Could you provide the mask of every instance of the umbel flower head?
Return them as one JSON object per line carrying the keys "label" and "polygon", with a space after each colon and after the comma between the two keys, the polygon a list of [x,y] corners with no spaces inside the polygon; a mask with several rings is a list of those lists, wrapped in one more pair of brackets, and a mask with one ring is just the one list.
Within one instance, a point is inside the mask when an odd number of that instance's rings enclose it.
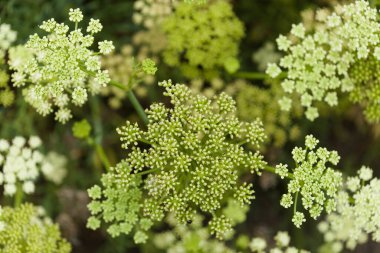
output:
{"label": "umbel flower head", "polygon": [[[380,24],[377,19],[378,11],[374,8],[370,8],[368,1],[358,0],[353,3],[341,6],[330,15],[321,19],[314,32],[307,34],[303,24],[293,25],[291,32],[292,39],[282,35],[277,40],[278,48],[287,53],[280,62],[281,69],[275,64],[268,64],[267,73],[273,77],[279,75],[282,70],[287,71],[287,77],[281,84],[285,92],[298,94],[302,105],[306,108],[306,116],[309,120],[313,120],[319,116],[317,102],[324,102],[331,106],[337,106],[340,93],[349,93],[349,97],[353,102],[358,103],[364,108],[364,114],[369,122],[378,122],[380,118],[380,80],[378,75],[380,67],[379,63],[380,57]],[[284,97],[279,103],[284,110],[289,110],[292,100],[288,97]]]}
{"label": "umbel flower head", "polygon": [[58,184],[62,181],[66,173],[65,166],[66,162],[65,158],[60,155],[55,153],[51,153],[46,157],[38,150],[42,143],[39,137],[35,136],[30,137],[28,141],[23,136],[18,136],[13,139],[11,143],[4,139],[0,139],[0,185],[4,185],[4,195],[12,196],[16,193],[18,185],[27,194],[32,194],[35,190],[35,182],[41,173],[50,181]]}
{"label": "umbel flower head", "polygon": [[0,208],[0,248],[2,253],[39,253],[43,252],[48,253],[67,253],[71,252],[71,245],[64,239],[61,236],[58,226],[52,223],[51,220],[44,216],[44,211],[42,208],[38,208],[30,204],[25,204],[15,208],[6,207],[4,208]]}
{"label": "umbel flower head", "polygon": [[216,1],[209,4],[202,5],[183,3],[178,6],[173,14],[163,21],[162,26],[167,38],[167,45],[163,55],[165,63],[171,66],[179,66],[185,76],[192,78],[201,77],[203,76],[209,79],[219,75],[220,69],[224,69],[230,72],[234,72],[240,67],[237,58],[239,43],[244,34],[244,30],[243,25],[235,15],[230,4],[225,1]]}
{"label": "umbel flower head", "polygon": [[243,206],[250,203],[253,198],[253,191],[251,185],[239,182],[239,175],[246,171],[257,172],[265,164],[262,160],[262,156],[257,152],[245,151],[242,145],[246,143],[258,148],[265,137],[260,120],[249,123],[240,122],[235,115],[236,108],[233,99],[224,93],[211,100],[201,95],[192,94],[191,90],[186,86],[181,84],[174,85],[169,81],[165,81],[158,84],[165,88],[165,95],[169,97],[173,108],[168,108],[163,104],[159,103],[153,104],[147,112],[149,121],[146,131],[141,130],[138,125],[128,122],[117,130],[123,142],[123,147],[129,151],[127,158],[120,163],[102,178],[103,190],[97,187],[97,196],[90,205],[96,205],[96,209],[91,207],[93,218],[103,216],[104,221],[112,224],[110,228],[117,229],[118,233],[129,233],[133,226],[138,226],[138,215],[154,221],[161,221],[167,212],[173,213],[180,223],[185,223],[193,218],[196,213],[202,213],[209,214],[212,218],[208,225],[213,233],[220,239],[231,227],[231,221],[219,212],[227,202],[227,197],[233,197]]}
{"label": "umbel flower head", "polygon": [[332,252],[341,252],[345,248],[353,249],[359,244],[365,243],[368,239],[370,234],[374,241],[380,242],[380,197],[380,180],[377,178],[372,178],[373,174],[372,170],[366,166],[362,166],[355,177],[349,177],[345,183],[347,190],[340,192],[337,198],[337,207],[336,211],[328,215],[325,221],[319,224],[319,229],[324,235],[325,241],[333,249]]}
{"label": "umbel flower head", "polygon": [[281,205],[287,209],[294,204],[294,215],[292,221],[299,228],[306,219],[303,212],[296,211],[297,207],[297,201],[301,200],[303,208],[308,211],[311,217],[315,219],[319,216],[324,209],[329,213],[335,210],[336,204],[336,197],[338,192],[342,186],[342,176],[340,172],[336,171],[327,164],[337,165],[340,159],[337,151],[329,151],[325,148],[316,148],[319,141],[311,135],[307,135],[305,142],[306,149],[298,147],[294,148],[292,154],[296,165],[291,174],[287,169],[287,165],[280,164],[276,166],[276,173],[282,177],[289,177],[290,181],[288,184],[288,193],[283,195],[281,201]]}
{"label": "umbel flower head", "polygon": [[96,94],[100,91],[101,86],[105,86],[110,80],[107,71],[101,70],[101,66],[99,54],[109,54],[114,48],[111,41],[102,41],[98,43],[99,52],[95,52],[90,49],[94,40],[94,34],[99,32],[102,28],[99,20],[91,19],[85,31],[78,27],[78,23],[82,21],[83,15],[79,9],[70,9],[69,16],[69,20],[75,23],[75,28],[71,32],[68,26],[62,23],[58,23],[53,19],[43,22],[40,28],[48,34],[41,37],[37,34],[31,35],[25,46],[30,51],[23,53],[29,55],[26,60],[21,59],[16,56],[11,56],[10,66],[15,71],[12,76],[14,86],[22,88],[26,101],[36,108],[37,112],[45,116],[53,111],[55,106],[59,108],[55,113],[55,119],[62,123],[67,122],[72,116],[69,107],[70,102],[77,106],[82,106],[87,100],[89,93]]}

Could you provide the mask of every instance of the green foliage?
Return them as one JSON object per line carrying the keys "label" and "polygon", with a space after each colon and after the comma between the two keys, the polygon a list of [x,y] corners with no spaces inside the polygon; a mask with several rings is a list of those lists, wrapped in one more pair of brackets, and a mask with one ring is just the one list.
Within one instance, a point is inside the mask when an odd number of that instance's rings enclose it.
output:
{"label": "green foliage", "polygon": [[30,204],[25,204],[17,208],[6,207],[0,210],[0,251],[3,253],[40,253],[44,252],[49,253],[67,253],[71,252],[71,245],[64,239],[61,236],[58,226],[54,224],[48,219],[42,215],[40,209]]}
{"label": "green foliage", "polygon": [[171,66],[180,67],[184,75],[191,78],[200,77],[205,77],[209,79],[219,75],[220,69],[225,69],[230,72],[235,72],[239,67],[237,58],[239,43],[244,34],[244,29],[242,24],[234,14],[230,5],[224,1],[215,1],[206,5],[184,4],[180,4],[172,15],[163,21],[162,27],[167,37],[167,45],[163,54],[165,63]]}

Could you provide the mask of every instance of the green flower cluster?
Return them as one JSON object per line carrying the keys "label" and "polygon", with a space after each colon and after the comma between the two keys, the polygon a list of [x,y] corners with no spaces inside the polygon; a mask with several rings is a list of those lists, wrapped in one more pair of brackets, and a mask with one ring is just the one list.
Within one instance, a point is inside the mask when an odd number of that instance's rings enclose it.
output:
{"label": "green flower cluster", "polygon": [[115,222],[128,223],[128,231],[121,228],[121,232],[129,233],[130,225],[137,224],[137,215],[141,210],[143,216],[153,221],[161,221],[167,212],[173,213],[179,222],[184,223],[193,219],[195,214],[200,212],[211,215],[212,219],[209,223],[212,232],[220,239],[231,227],[230,220],[219,212],[227,202],[227,198],[233,197],[243,206],[249,204],[253,196],[252,184],[239,183],[239,176],[246,171],[257,172],[266,164],[258,152],[245,151],[242,145],[249,144],[258,149],[265,137],[261,122],[257,120],[251,123],[241,123],[235,115],[236,111],[235,103],[232,98],[223,93],[211,100],[201,95],[194,95],[188,87],[180,84],[174,85],[169,81],[165,81],[158,84],[165,88],[164,95],[169,97],[173,108],[168,108],[162,103],[153,104],[147,112],[149,121],[146,131],[141,130],[138,125],[128,122],[125,126],[118,128],[124,148],[129,150],[128,157],[104,176],[102,181],[104,189],[100,191],[103,198],[97,202],[98,212],[92,215],[103,216],[104,221],[114,223],[115,219],[108,216],[109,211],[120,214],[119,219]]}
{"label": "green flower cluster", "polygon": [[377,178],[373,178],[373,170],[363,165],[355,177],[349,177],[346,182],[347,191],[341,191],[337,197],[337,210],[327,216],[326,220],[319,224],[319,229],[324,235],[325,240],[330,246],[333,252],[341,252],[346,247],[353,250],[359,244],[366,243],[370,234],[375,242],[380,242],[380,212],[379,208],[380,204],[380,180]]}
{"label": "green flower cluster", "polygon": [[233,84],[236,88],[234,95],[236,98],[238,115],[240,119],[247,121],[257,118],[260,118],[265,126],[265,132],[268,137],[267,142],[273,142],[274,146],[279,147],[283,146],[288,139],[295,140],[300,134],[300,128],[294,124],[295,119],[300,117],[302,114],[302,108],[299,104],[294,106],[289,112],[285,111],[282,111],[277,102],[284,94],[281,88],[276,83],[272,83],[263,88],[250,84],[242,80],[239,80]]}
{"label": "green flower cluster", "polygon": [[61,236],[58,226],[54,224],[47,218],[43,216],[43,211],[36,207],[30,204],[25,204],[15,208],[6,207],[2,209],[0,208],[0,252],[5,253],[67,253],[71,252],[71,245],[64,239]]}
{"label": "green flower cluster", "polygon": [[185,76],[190,78],[203,77],[210,79],[219,75],[220,68],[223,68],[229,72],[235,72],[239,67],[239,63],[236,57],[238,52],[239,43],[244,34],[244,30],[243,25],[234,14],[230,5],[225,1],[220,0],[206,5],[187,4],[183,3],[178,6],[173,14],[163,21],[162,26],[167,38],[167,45],[163,54],[165,63],[171,66],[179,66]]}
{"label": "green flower cluster", "polygon": [[[100,32],[102,28],[99,20],[91,19],[86,29],[87,35],[84,35],[77,24],[83,19],[83,15],[79,9],[70,9],[69,16],[69,20],[75,23],[75,29],[69,32],[69,26],[62,23],[58,23],[53,19],[43,22],[40,28],[49,34],[39,38],[37,34],[31,35],[25,46],[30,51],[21,53],[11,56],[10,66],[15,71],[12,75],[12,79],[14,86],[23,88],[23,94],[27,102],[31,104],[37,111],[44,116],[52,112],[54,106],[59,107],[55,114],[55,119],[61,123],[65,123],[72,117],[70,109],[68,107],[70,100],[74,105],[81,106],[87,101],[88,93],[95,94],[99,92],[101,87],[107,84],[110,80],[107,71],[102,71],[99,54],[109,54],[114,48],[111,41],[102,41],[98,43],[99,52],[94,52],[90,49],[94,40],[94,34]],[[24,54],[30,54],[24,59],[19,57]]]}
{"label": "green flower cluster", "polygon": [[153,216],[148,218],[141,216],[141,204],[143,200],[142,191],[143,190],[141,186],[142,182],[141,178],[130,176],[131,170],[127,162],[123,161],[113,168],[111,168],[110,172],[102,176],[102,181],[103,189],[96,185],[89,189],[88,192],[89,196],[92,200],[88,207],[92,216],[88,220],[87,227],[94,230],[100,227],[101,222],[101,218],[107,223],[112,224],[108,227],[107,231],[112,237],[116,237],[123,233],[125,234],[129,234],[134,230],[134,239],[135,243],[145,243],[147,236],[146,232],[153,224],[152,220]]}
{"label": "green flower cluster", "polygon": [[282,178],[287,177],[291,179],[288,185],[288,193],[283,195],[281,201],[281,205],[287,209],[294,204],[294,215],[292,221],[299,228],[306,219],[303,212],[296,211],[297,207],[298,196],[301,195],[301,199],[303,208],[308,211],[311,217],[315,219],[319,216],[324,209],[329,213],[335,210],[336,206],[336,197],[342,186],[342,176],[340,172],[336,171],[327,165],[327,162],[337,166],[340,158],[336,151],[329,151],[325,148],[316,148],[319,141],[311,135],[307,135],[305,141],[305,149],[299,147],[293,148],[292,155],[296,165],[291,174],[287,169],[287,165],[280,164],[276,166],[276,173]]}
{"label": "green flower cluster", "polygon": [[[370,7],[368,1],[358,0],[353,3],[341,6],[331,14],[321,20],[312,34],[306,34],[304,24],[293,25],[291,32],[292,38],[281,35],[277,40],[278,48],[288,53],[280,61],[281,70],[276,64],[268,64],[267,73],[273,77],[278,76],[282,70],[287,70],[287,77],[281,84],[285,92],[299,94],[301,103],[306,109],[306,116],[309,120],[313,120],[319,116],[318,110],[316,106],[317,101],[324,102],[331,106],[336,106],[338,102],[338,92],[348,92],[351,100],[360,104],[364,109],[364,114],[369,122],[378,122],[380,118],[380,109],[379,105],[380,93],[380,82],[378,76],[380,53],[380,24],[377,18],[377,10]],[[279,103],[284,110],[289,110],[292,100],[288,97],[284,97]]]}

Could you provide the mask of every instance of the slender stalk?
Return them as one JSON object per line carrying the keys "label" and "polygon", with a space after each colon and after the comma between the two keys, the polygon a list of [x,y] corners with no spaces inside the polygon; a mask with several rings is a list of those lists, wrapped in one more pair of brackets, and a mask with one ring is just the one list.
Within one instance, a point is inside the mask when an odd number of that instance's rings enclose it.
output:
{"label": "slender stalk", "polygon": [[148,174],[152,172],[158,171],[160,169],[155,168],[157,169],[152,169],[140,172],[135,174],[136,175],[141,175],[139,176],[143,175]]}
{"label": "slender stalk", "polygon": [[[263,170],[264,170],[271,173],[276,174],[277,174],[276,171],[275,167],[274,167],[267,165],[264,167],[263,166]],[[286,178],[291,179],[295,178],[294,177],[294,175],[293,174],[288,172],[288,176],[287,174]]]}
{"label": "slender stalk", "polygon": [[102,146],[98,143],[94,143],[95,148],[99,158],[106,170],[107,171],[109,171],[109,169],[111,166],[108,158]]}
{"label": "slender stalk", "polygon": [[149,121],[147,116],[143,108],[134,94],[132,90],[129,90],[127,93],[127,95],[130,101],[134,107],[140,117],[146,125],[147,125]]}
{"label": "slender stalk", "polygon": [[[127,94],[128,98],[137,112],[138,114],[145,124],[149,123],[148,122],[148,118],[143,108],[136,97],[131,89],[130,88],[127,92]],[[122,84],[113,80],[112,80],[108,83],[113,86],[121,89],[125,91],[127,87]]]}
{"label": "slender stalk", "polygon": [[[148,118],[143,108],[139,102],[131,89],[130,89],[127,91],[127,87],[130,87],[130,85],[126,86],[114,80],[110,80],[109,84],[113,86],[128,92],[127,93],[127,95],[138,114],[145,124],[149,123],[148,122]],[[91,76],[95,76],[93,75],[95,74],[87,70],[86,69],[83,65],[84,64],[80,64],[79,66],[81,69],[83,71],[87,73]]]}
{"label": "slender stalk", "polygon": [[297,207],[298,197],[299,192],[297,190],[295,197],[295,199],[293,208],[293,212],[295,215]]}
{"label": "slender stalk", "polygon": [[21,205],[23,198],[24,193],[22,189],[21,184],[18,183],[17,186],[17,188],[14,200],[14,207],[19,207]]}

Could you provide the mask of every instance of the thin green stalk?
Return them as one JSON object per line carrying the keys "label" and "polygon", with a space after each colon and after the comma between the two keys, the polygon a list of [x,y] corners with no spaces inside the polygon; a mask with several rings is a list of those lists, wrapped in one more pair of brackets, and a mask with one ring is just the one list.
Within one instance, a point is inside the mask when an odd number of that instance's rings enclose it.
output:
{"label": "thin green stalk", "polygon": [[[137,112],[137,113],[146,125],[147,123],[148,125],[148,118],[143,108],[138,100],[131,89],[130,88],[127,92],[127,94],[128,98]],[[112,80],[108,83],[113,86],[121,89],[125,91],[127,87],[122,84],[113,80]]]}
{"label": "thin green stalk", "polygon": [[22,187],[21,188],[21,184],[18,183],[17,186],[17,188],[14,200],[14,207],[19,207],[21,205],[23,198],[24,193]]}
{"label": "thin green stalk", "polygon": [[[276,168],[268,165],[267,165],[262,169],[264,170],[271,173],[276,174],[277,174],[276,172]],[[287,178],[289,179],[293,179],[294,177],[294,175],[293,174],[288,172],[288,174]]]}
{"label": "thin green stalk", "polygon": [[152,172],[158,171],[160,169],[155,168],[157,169],[152,169],[140,172],[135,174],[136,175],[141,175],[139,176],[143,175],[148,174]]}
{"label": "thin green stalk", "polygon": [[147,116],[143,108],[134,94],[132,90],[129,90],[127,93],[127,95],[130,101],[134,107],[140,117],[146,125],[147,125],[149,121]]}
{"label": "thin green stalk", "polygon": [[102,146],[98,143],[94,143],[95,148],[99,158],[101,161],[107,172],[109,170],[111,166],[108,158]]}
{"label": "thin green stalk", "polygon": [[[145,124],[149,123],[148,122],[148,118],[143,108],[139,102],[131,89],[127,90],[126,88],[131,86],[130,85],[126,86],[114,80],[110,80],[109,84],[113,86],[121,89],[128,92],[127,93],[127,95],[138,114]],[[95,76],[93,75],[95,74],[87,70],[86,69],[83,65],[84,64],[80,64],[79,66],[81,69],[83,71],[87,73],[91,76]]]}
{"label": "thin green stalk", "polygon": [[297,190],[295,197],[295,199],[293,208],[293,212],[295,215],[297,207],[298,197],[299,192]]}

